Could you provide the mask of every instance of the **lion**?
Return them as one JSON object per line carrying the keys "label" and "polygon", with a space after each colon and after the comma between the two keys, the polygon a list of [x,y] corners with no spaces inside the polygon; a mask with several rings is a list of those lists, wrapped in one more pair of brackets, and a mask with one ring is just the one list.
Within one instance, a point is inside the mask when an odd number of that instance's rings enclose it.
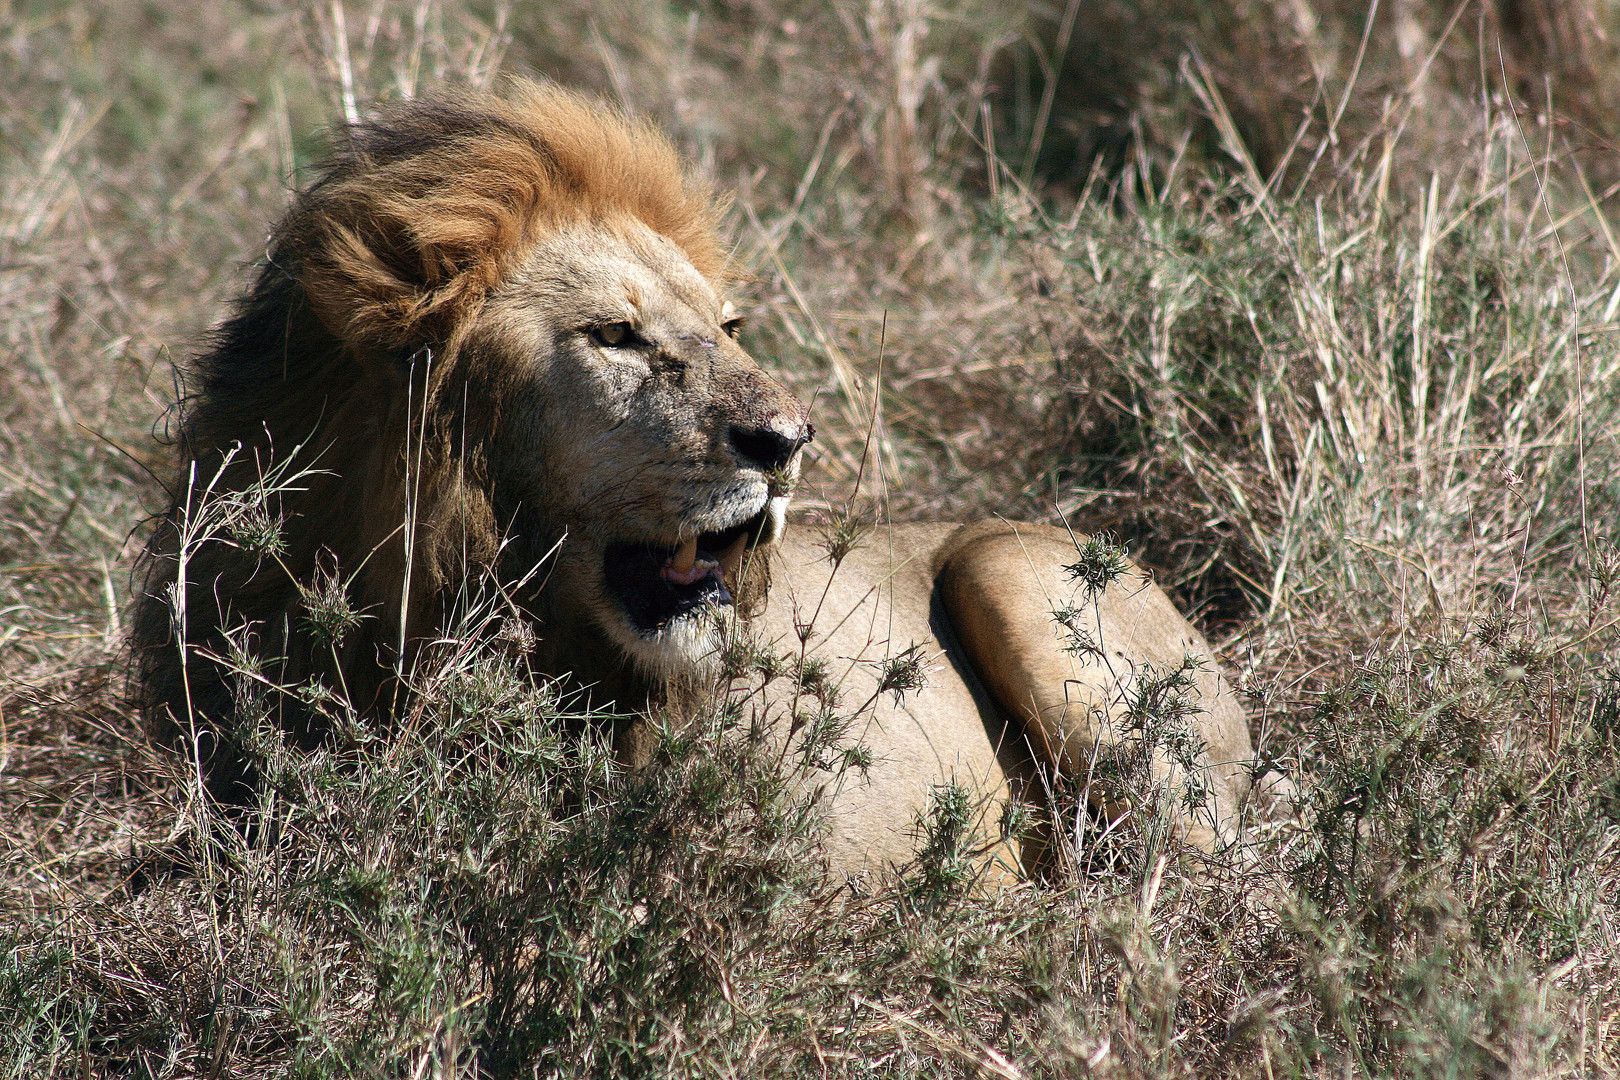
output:
{"label": "lion", "polygon": [[[825,806],[827,865],[848,874],[897,869],[916,857],[920,825],[943,789],[974,793],[971,849],[999,874],[1034,874],[1047,841],[1001,826],[1003,806],[1055,807],[1048,794],[1077,787],[1106,821],[1132,808],[1104,779],[1128,760],[1142,761],[1167,793],[1159,808],[1187,843],[1211,849],[1234,840],[1254,758],[1245,716],[1204,639],[1139,568],[1122,561],[1099,581],[1083,573],[1075,536],[1055,527],[1007,522],[889,524],[834,542],[788,525],[788,505],[813,428],[806,406],[750,358],[726,292],[732,270],[716,233],[719,202],[656,129],[565,89],[515,80],[503,93],[449,92],[384,107],[342,133],[330,158],[274,228],[262,270],[191,369],[175,438],[180,463],[172,500],[149,541],[133,629],[137,687],[154,728],[193,755],[215,799],[241,805],[259,783],[241,746],[247,720],[269,715],[298,746],[320,746],[328,714],[285,686],[328,686],[366,715],[396,712],[414,656],[448,627],[472,580],[490,579],[536,631],[531,667],[639,720],[623,724],[615,743],[628,767],[645,762],[658,710],[719,676],[740,635],[837,684],[865,760],[835,780],[800,778]],[[805,678],[775,680],[760,699],[784,747],[798,736]],[[1145,728],[1143,698],[1179,686],[1188,736],[1172,748]],[[264,678],[246,689],[237,672],[244,653],[258,658]],[[334,606],[355,616],[337,632],[312,617]],[[204,528],[203,503],[227,506],[225,526]]]}

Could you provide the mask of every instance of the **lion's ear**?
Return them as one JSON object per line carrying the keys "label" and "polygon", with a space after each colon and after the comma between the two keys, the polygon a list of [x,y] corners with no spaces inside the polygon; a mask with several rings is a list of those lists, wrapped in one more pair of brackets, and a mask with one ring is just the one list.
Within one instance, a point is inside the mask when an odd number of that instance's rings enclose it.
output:
{"label": "lion's ear", "polygon": [[478,180],[461,175],[451,182],[428,185],[404,184],[389,191],[391,179],[406,181],[420,178],[388,177],[385,170],[358,181],[315,190],[304,209],[298,277],[322,322],[341,339],[358,348],[393,350],[448,341],[470,320],[503,272],[502,261],[516,249],[524,224],[513,203],[478,194]]}

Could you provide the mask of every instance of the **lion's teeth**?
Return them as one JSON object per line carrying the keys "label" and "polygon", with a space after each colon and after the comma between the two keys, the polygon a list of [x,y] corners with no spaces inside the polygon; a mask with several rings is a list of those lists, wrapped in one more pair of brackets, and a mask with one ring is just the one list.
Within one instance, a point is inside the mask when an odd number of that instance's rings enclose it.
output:
{"label": "lion's teeth", "polygon": [[677,550],[670,565],[679,574],[684,576],[691,573],[696,558],[697,548],[697,540],[693,538],[683,543]]}
{"label": "lion's teeth", "polygon": [[747,546],[747,532],[739,535],[727,549],[720,554],[719,561],[723,578],[731,583],[734,588],[738,583],[741,566]]}

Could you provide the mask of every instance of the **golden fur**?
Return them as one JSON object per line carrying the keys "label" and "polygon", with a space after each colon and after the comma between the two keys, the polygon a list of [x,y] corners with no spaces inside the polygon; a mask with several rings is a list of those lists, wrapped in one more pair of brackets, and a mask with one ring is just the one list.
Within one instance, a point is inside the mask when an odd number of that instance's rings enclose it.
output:
{"label": "golden fur", "polygon": [[[639,222],[678,245],[701,274],[718,283],[726,262],[714,234],[714,203],[707,188],[686,176],[672,147],[655,129],[609,112],[558,88],[518,83],[510,99],[448,96],[383,113],[359,131],[354,151],[340,157],[282,225],[281,238],[298,246],[299,280],[329,327],[348,342],[368,348],[397,348],[435,339],[448,345],[468,326],[488,292],[507,276],[541,236],[573,221]],[[368,143],[365,133],[387,133]]]}

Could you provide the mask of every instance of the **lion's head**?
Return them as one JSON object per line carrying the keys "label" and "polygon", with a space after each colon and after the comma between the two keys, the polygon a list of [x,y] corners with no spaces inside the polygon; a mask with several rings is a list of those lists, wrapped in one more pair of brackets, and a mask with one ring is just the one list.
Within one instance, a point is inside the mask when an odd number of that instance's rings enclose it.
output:
{"label": "lion's head", "polygon": [[[362,708],[386,706],[416,643],[434,637],[480,575],[538,623],[541,667],[612,685],[648,684],[698,667],[714,645],[714,627],[763,568],[748,552],[777,538],[809,425],[803,405],[759,369],[735,339],[739,323],[725,299],[726,262],[714,234],[715,203],[657,132],[558,88],[515,83],[505,97],[459,93],[393,106],[341,134],[336,152],[274,230],[265,267],[192,372],[177,437],[181,463],[172,503],[152,539],[134,639],[146,703],[171,730],[228,731],[246,691],[227,659],[244,648],[270,667],[271,684],[328,681]],[[309,625],[311,603],[330,603],[334,588],[361,618],[353,632],[323,635]],[[318,738],[295,695],[270,694],[285,727]],[[280,526],[268,539],[240,526],[255,515]],[[227,505],[222,525],[206,526],[203,502]]]}

